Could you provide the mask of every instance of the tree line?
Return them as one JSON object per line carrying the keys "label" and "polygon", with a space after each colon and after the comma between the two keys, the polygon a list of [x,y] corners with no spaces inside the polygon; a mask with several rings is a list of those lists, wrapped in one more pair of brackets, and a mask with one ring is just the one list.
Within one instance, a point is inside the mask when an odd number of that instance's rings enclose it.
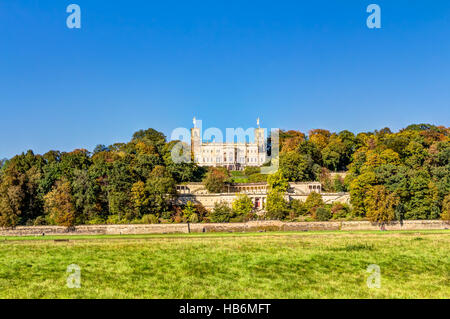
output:
{"label": "tree line", "polygon": [[[190,203],[181,207],[172,204],[176,194],[176,184],[187,182],[203,182],[210,192],[222,192],[225,186],[237,178],[225,169],[200,167],[193,163],[174,163],[170,153],[177,141],[167,141],[164,134],[153,129],[137,131],[128,143],[119,143],[108,146],[99,145],[91,152],[81,148],[70,152],[50,151],[42,155],[29,151],[0,162],[0,227],[11,227],[22,225],[59,225],[72,226],[77,224],[182,222],[229,221],[258,218],[252,211],[247,197],[239,197],[231,208],[219,202],[211,212],[198,204]],[[244,173],[247,181],[267,181],[271,189],[267,203],[267,218],[288,219],[309,218],[323,220],[334,218],[367,218],[379,221],[397,219],[425,219],[448,218],[450,203],[450,128],[422,124],[409,126],[396,133],[387,128],[378,131],[355,134],[348,131],[336,133],[321,129],[313,130],[307,134],[297,131],[280,131],[280,170],[272,176],[261,175],[258,168],[247,168]],[[352,205],[324,205],[318,193],[305,203],[293,201],[287,203],[283,196],[289,181],[321,181],[325,192],[349,191]],[[345,178],[339,175],[332,176],[334,171],[347,171]]]}

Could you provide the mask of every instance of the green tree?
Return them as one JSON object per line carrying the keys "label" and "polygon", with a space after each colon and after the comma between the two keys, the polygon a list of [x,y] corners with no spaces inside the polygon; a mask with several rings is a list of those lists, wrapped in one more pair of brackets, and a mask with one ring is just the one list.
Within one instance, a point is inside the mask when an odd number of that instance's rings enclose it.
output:
{"label": "green tree", "polygon": [[214,223],[229,222],[232,217],[234,217],[233,214],[232,210],[226,202],[216,202],[212,211],[210,215],[210,221]]}
{"label": "green tree", "polygon": [[292,215],[292,217],[297,217],[303,215],[305,215],[307,212],[304,202],[300,201],[302,200],[292,199],[289,204],[289,208]]}
{"label": "green tree", "polygon": [[288,178],[285,178],[281,170],[279,170],[275,173],[270,175],[269,176],[267,180],[269,189],[278,192],[282,192],[282,193],[286,192],[289,187],[289,183],[287,179]]}
{"label": "green tree", "polygon": [[338,202],[334,202],[331,208],[332,218],[335,219],[340,219],[349,217],[351,214],[351,208],[349,205],[340,203]]}
{"label": "green tree", "polygon": [[176,183],[167,171],[163,166],[156,166],[151,173],[146,183],[146,191],[148,192],[149,200],[149,212],[157,215],[169,209],[170,200],[175,196],[176,190]]}
{"label": "green tree", "polygon": [[101,215],[103,208],[98,200],[100,189],[94,178],[90,175],[89,170],[75,170],[73,176],[74,176],[72,184],[72,191],[75,205],[79,219],[77,223],[85,223],[91,220],[100,221],[104,220]]}
{"label": "green tree", "polygon": [[324,205],[324,204],[321,194],[315,192],[311,192],[308,196],[305,202],[305,208],[307,212],[308,213],[314,215],[317,209],[317,208],[325,206]]}
{"label": "green tree", "polygon": [[106,183],[107,187],[107,201],[110,215],[116,215],[119,220],[127,218],[130,220],[135,216],[132,201],[131,190],[133,183],[132,175],[130,170],[131,168],[124,158],[113,162],[111,167],[108,172]]}
{"label": "green tree", "polygon": [[327,221],[331,219],[332,215],[330,209],[322,207],[318,207],[315,212],[315,219],[319,221]]}
{"label": "green tree", "polygon": [[411,170],[408,175],[409,186],[408,184],[409,197],[406,201],[405,206],[406,210],[405,215],[405,219],[433,219],[439,217],[439,212],[435,211],[438,207],[437,200],[437,190],[434,184],[431,180],[429,173],[423,170]]}
{"label": "green tree", "polygon": [[245,194],[241,194],[237,196],[237,198],[233,201],[232,205],[232,209],[235,215],[240,216],[245,216],[252,212],[253,208],[253,204],[251,199],[246,195]]}
{"label": "green tree", "polygon": [[265,217],[268,219],[276,219],[280,220],[285,219],[289,212],[289,203],[285,200],[282,192],[275,190],[271,190],[267,196],[266,211]]}
{"label": "green tree", "polygon": [[190,201],[188,201],[183,210],[183,219],[188,222],[196,222],[198,221],[198,217],[197,217],[195,205]]}
{"label": "green tree", "polygon": [[334,192],[344,192],[346,191],[344,181],[339,175],[336,175],[333,180],[333,188]]}
{"label": "green tree", "polygon": [[293,151],[285,153],[281,153],[280,158],[280,170],[283,176],[289,181],[295,182],[300,181],[306,181],[314,179],[313,168],[314,161],[307,155],[303,155]]}

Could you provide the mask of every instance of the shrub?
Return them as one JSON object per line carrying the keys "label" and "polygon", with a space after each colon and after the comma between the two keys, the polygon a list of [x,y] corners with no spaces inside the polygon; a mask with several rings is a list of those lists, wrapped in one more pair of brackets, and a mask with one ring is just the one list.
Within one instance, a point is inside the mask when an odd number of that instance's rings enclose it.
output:
{"label": "shrub", "polygon": [[442,209],[441,219],[443,220],[450,221],[450,194],[444,198]]}
{"label": "shrub", "polygon": [[183,218],[179,215],[177,215],[179,214],[175,215],[173,219],[174,223],[181,223],[183,222]]}
{"label": "shrub", "polygon": [[258,215],[252,212],[248,214],[247,214],[244,219],[244,221],[256,220],[258,216]]}
{"label": "shrub", "polygon": [[204,222],[208,220],[209,216],[209,212],[201,203],[197,203],[194,205],[196,213],[198,217],[198,221],[200,222]]}
{"label": "shrub", "polygon": [[331,208],[332,218],[335,219],[341,219],[349,217],[351,214],[351,209],[349,205],[340,203],[334,203]]}
{"label": "shrub", "polygon": [[338,175],[337,174],[334,178],[333,183],[333,187],[335,192],[345,192],[345,187],[343,178]]}
{"label": "shrub", "polygon": [[87,223],[87,224],[92,225],[98,225],[105,224],[105,220],[102,218],[98,217],[94,217],[94,218],[88,220]]}
{"label": "shrub", "polygon": [[244,222],[245,220],[245,216],[243,215],[238,215],[240,216],[236,216],[232,218],[230,218],[230,222],[233,223]]}
{"label": "shrub", "polygon": [[266,210],[267,210],[266,214],[265,215],[266,219],[276,219],[280,220],[285,219],[289,212],[289,205],[285,199],[284,198],[283,193],[272,190],[269,194],[267,198]]}
{"label": "shrub", "polygon": [[235,200],[233,201],[232,206],[233,213],[236,215],[246,215],[250,213],[253,209],[253,203],[252,201],[247,195],[243,194],[239,194]]}
{"label": "shrub", "polygon": [[194,213],[195,214],[193,214],[189,217],[188,222],[193,223],[198,223],[199,220],[198,215]]}
{"label": "shrub", "polygon": [[253,183],[260,182],[267,182],[267,174],[253,174],[253,175],[248,176],[249,182]]}
{"label": "shrub", "polygon": [[248,176],[256,174],[259,174],[261,170],[259,167],[247,166],[246,168],[245,166],[244,173],[247,177]]}
{"label": "shrub", "polygon": [[190,201],[188,201],[182,212],[183,212],[183,220],[187,222],[188,221],[189,221],[192,215],[196,215],[196,210],[194,204]]}
{"label": "shrub", "polygon": [[227,222],[229,222],[233,215],[232,211],[228,204],[225,202],[221,202],[219,203],[215,203],[214,209],[213,210],[210,215],[210,221],[214,223]]}
{"label": "shrub", "polygon": [[147,214],[142,217],[141,222],[144,224],[155,224],[159,223],[159,220],[157,216],[152,214]]}
{"label": "shrub", "polygon": [[163,213],[162,211],[160,218],[161,216],[161,219],[167,220],[171,220],[173,216],[174,212],[168,211],[164,211]]}
{"label": "shrub", "polygon": [[47,222],[44,216],[40,215],[42,216],[39,216],[34,220],[33,225],[36,226],[40,226],[47,225]]}
{"label": "shrub", "polygon": [[314,214],[317,208],[325,206],[324,205],[324,203],[322,197],[319,193],[313,192],[309,194],[306,200],[304,205],[307,212],[307,213],[312,214]]}
{"label": "shrub", "polygon": [[331,219],[332,215],[331,216],[331,212],[329,209],[321,207],[320,207],[316,209],[315,214],[315,219],[319,221],[327,221]]}
{"label": "shrub", "polygon": [[268,182],[269,187],[272,191],[276,191],[282,193],[283,193],[289,188],[289,184],[288,179],[284,177],[283,173],[279,170],[273,174],[269,175],[267,179],[267,184]]}
{"label": "shrub", "polygon": [[290,212],[294,218],[302,215],[305,215],[307,212],[305,205],[305,203],[299,200],[295,199],[293,199],[289,204]]}
{"label": "shrub", "polygon": [[122,219],[117,215],[110,215],[106,221],[107,224],[123,224],[127,222],[126,220]]}

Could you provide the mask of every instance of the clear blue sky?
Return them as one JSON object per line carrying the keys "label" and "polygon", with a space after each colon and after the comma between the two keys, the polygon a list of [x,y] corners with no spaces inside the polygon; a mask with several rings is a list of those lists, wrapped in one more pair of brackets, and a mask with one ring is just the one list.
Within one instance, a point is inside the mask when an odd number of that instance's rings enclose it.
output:
{"label": "clear blue sky", "polygon": [[[135,130],[152,127],[169,135],[175,127],[191,127],[193,115],[203,120],[204,127],[254,127],[256,117],[260,115],[263,126],[306,131],[313,128],[324,128],[334,131],[348,129],[355,132],[379,129],[387,126],[397,130],[411,123],[429,123],[449,126],[450,111],[450,0],[334,1],[245,1],[241,0],[177,1],[7,0],[0,3],[0,158],[9,157],[28,149],[43,153],[51,149],[69,151],[75,148],[93,149],[95,145],[128,141]],[[366,25],[366,6],[371,3],[380,4],[382,11],[382,30],[369,30]],[[82,29],[72,31],[66,27],[66,7],[71,3],[79,4],[82,10]]]}

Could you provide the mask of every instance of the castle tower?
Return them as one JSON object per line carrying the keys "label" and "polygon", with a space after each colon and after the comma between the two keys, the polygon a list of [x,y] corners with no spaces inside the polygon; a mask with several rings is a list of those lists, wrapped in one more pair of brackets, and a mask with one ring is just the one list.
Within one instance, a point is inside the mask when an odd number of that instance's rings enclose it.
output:
{"label": "castle tower", "polygon": [[256,145],[257,143],[258,153],[258,162],[260,165],[264,163],[266,156],[266,150],[264,132],[265,134],[264,128],[260,128],[260,120],[258,117],[257,122],[257,126],[259,126],[255,129],[254,136]]}
{"label": "castle tower", "polygon": [[201,153],[201,128],[197,126],[197,121],[195,117],[193,119],[194,128],[191,128],[191,155],[193,159],[196,163],[197,160],[197,155],[198,157]]}

